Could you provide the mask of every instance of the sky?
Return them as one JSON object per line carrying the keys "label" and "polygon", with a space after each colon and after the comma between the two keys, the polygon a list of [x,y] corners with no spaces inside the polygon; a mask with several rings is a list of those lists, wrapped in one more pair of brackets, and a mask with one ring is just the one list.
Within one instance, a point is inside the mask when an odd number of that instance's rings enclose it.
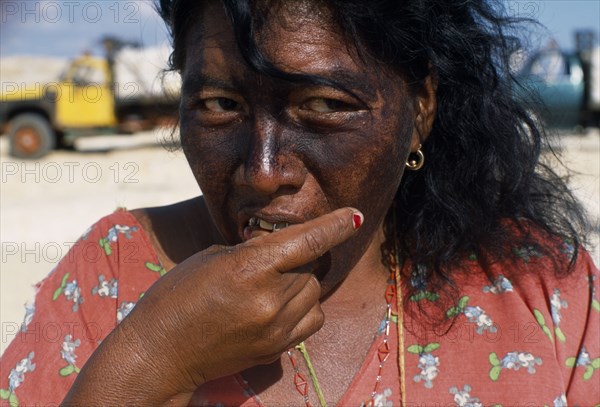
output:
{"label": "sky", "polygon": [[[138,42],[145,46],[157,45],[168,41],[167,30],[155,11],[151,0],[86,0],[72,1],[28,0],[0,0],[0,57],[19,55],[39,55],[72,58],[86,51],[101,54],[98,40],[104,35],[109,34],[125,39]],[[533,40],[534,44],[544,44],[550,36],[554,37],[562,48],[571,50],[574,46],[574,30],[588,28],[593,29],[596,33],[597,38],[600,37],[600,0],[530,0],[522,1],[506,0],[508,14],[525,17],[533,17],[547,27],[547,31],[538,31]]]}
{"label": "sky", "polygon": [[0,0],[0,57],[19,55],[51,56],[73,58],[87,51],[101,56],[102,50],[98,42],[103,35],[112,35],[127,40],[138,42],[145,46],[151,46],[167,42],[168,38],[166,27],[154,9],[152,0],[92,0],[74,1],[26,0]]}

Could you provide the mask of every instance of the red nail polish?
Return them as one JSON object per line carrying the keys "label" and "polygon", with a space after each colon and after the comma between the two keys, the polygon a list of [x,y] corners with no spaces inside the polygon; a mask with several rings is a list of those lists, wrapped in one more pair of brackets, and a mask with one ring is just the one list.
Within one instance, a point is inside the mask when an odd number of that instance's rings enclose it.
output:
{"label": "red nail polish", "polygon": [[358,229],[362,224],[363,222],[363,218],[362,214],[358,213],[354,213],[352,216],[354,229]]}

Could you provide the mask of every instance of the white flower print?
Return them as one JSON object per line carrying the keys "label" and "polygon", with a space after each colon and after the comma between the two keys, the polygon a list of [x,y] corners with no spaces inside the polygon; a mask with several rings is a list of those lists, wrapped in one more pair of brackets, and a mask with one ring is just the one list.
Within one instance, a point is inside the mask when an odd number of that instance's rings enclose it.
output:
{"label": "white flower print", "polygon": [[558,288],[554,288],[553,293],[550,297],[551,312],[551,316],[555,326],[554,328],[556,336],[560,341],[565,342],[566,338],[560,327],[562,317],[561,313],[561,309],[566,308],[568,305],[566,301],[561,299],[560,295],[560,291]]}
{"label": "white flower print", "polygon": [[491,285],[483,287],[483,293],[500,294],[506,292],[512,292],[513,288],[512,284],[504,275],[499,275]]}
{"label": "white flower print", "polygon": [[533,354],[526,352],[509,352],[502,360],[502,364],[503,368],[511,369],[517,371],[522,367],[527,369],[529,374],[535,373],[536,370],[535,367],[536,364],[541,365],[541,358],[536,358]]}
{"label": "white flower print", "polygon": [[63,360],[67,361],[67,365],[59,370],[59,374],[64,377],[70,375],[74,373],[79,373],[80,369],[76,365],[76,359],[77,357],[75,353],[76,349],[80,346],[81,342],[80,339],[74,340],[71,334],[67,334],[62,344],[60,353]]}
{"label": "white flower print", "polygon": [[107,235],[99,240],[100,246],[104,249],[107,256],[112,253],[112,249],[110,245],[118,240],[119,234],[123,234],[128,239],[132,239],[132,232],[136,232],[139,228],[136,226],[129,226],[116,224],[108,230]]}
{"label": "white flower print", "polygon": [[135,304],[134,302],[122,302],[117,311],[117,322],[120,323],[131,311],[134,308]]}
{"label": "white flower print", "polygon": [[36,364],[32,363],[35,352],[31,351],[26,358],[24,358],[16,364],[15,368],[11,369],[9,376],[9,389],[12,394],[24,381],[26,373],[35,370]]}
{"label": "white flower print", "polygon": [[107,282],[104,275],[99,275],[98,278],[99,284],[92,289],[92,294],[101,297],[108,297],[116,299],[118,294],[118,281],[114,278]]}
{"label": "white flower print", "polygon": [[72,309],[75,313],[78,309],[79,305],[83,302],[83,298],[81,296],[81,290],[76,280],[72,280],[72,281],[66,284],[63,290],[63,293],[68,300],[73,301],[73,305]]}
{"label": "white flower print", "polygon": [[566,396],[563,394],[559,395],[561,396],[556,397],[553,401],[553,407],[566,407],[568,406]]}
{"label": "white flower print", "polygon": [[451,387],[449,390],[450,393],[454,395],[454,401],[456,404],[456,406],[463,407],[483,407],[483,405],[477,397],[471,397],[470,393],[472,389],[468,384],[463,385],[463,390],[460,390],[456,387]]}
{"label": "white flower print", "polygon": [[463,313],[471,323],[475,323],[477,326],[476,331],[478,334],[482,334],[486,330],[492,333],[496,333],[497,329],[492,320],[485,312],[483,309],[478,306],[467,306],[463,309]]}
{"label": "white flower print", "polygon": [[374,400],[373,406],[376,407],[393,407],[393,404],[392,400],[388,400],[388,396],[389,398],[392,394],[392,390],[390,388],[386,388],[383,392],[375,395]]}
{"label": "white flower print", "polygon": [[26,332],[28,327],[32,320],[35,313],[35,304],[29,302],[25,304],[25,314],[22,325],[21,326],[21,332]]}
{"label": "white flower print", "polygon": [[440,347],[439,343],[434,342],[423,346],[417,344],[408,346],[406,350],[410,353],[418,355],[419,357],[417,366],[420,372],[412,378],[416,383],[423,381],[425,388],[433,388],[433,381],[438,375],[439,371],[438,367],[440,364],[439,357],[433,355],[432,352],[436,350]]}
{"label": "white flower print", "polygon": [[78,339],[73,342],[72,337],[69,333],[65,338],[62,344],[61,356],[65,361],[71,365],[75,365],[75,361],[76,357],[75,352],[76,348],[80,346],[80,340]]}
{"label": "white flower print", "polygon": [[492,367],[489,374],[490,378],[495,381],[498,380],[501,371],[505,369],[509,370],[518,371],[522,368],[526,368],[529,374],[534,374],[536,371],[536,365],[542,365],[542,359],[528,352],[519,352],[516,351],[507,353],[500,361],[495,352],[490,353],[489,358],[489,362],[491,363]]}
{"label": "white flower print", "polygon": [[76,280],[72,280],[70,283],[68,280],[70,273],[66,272],[61,281],[60,285],[55,291],[52,298],[53,301],[57,300],[61,294],[64,294],[67,300],[72,301],[74,303],[72,307],[73,312],[76,312],[83,301],[83,297],[81,295],[81,290]]}
{"label": "white flower print", "polygon": [[8,400],[8,404],[12,407],[19,407],[19,402],[15,390],[24,382],[26,373],[35,370],[36,364],[32,363],[32,360],[35,352],[31,351],[26,358],[21,359],[11,371],[8,376],[8,389],[0,389],[0,400]]}
{"label": "white flower print", "polygon": [[565,300],[561,300],[560,295],[560,289],[555,288],[550,298],[552,318],[555,325],[559,326],[562,318],[561,313],[561,308],[567,308],[568,304]]}
{"label": "white flower print", "polygon": [[419,374],[414,376],[414,381],[417,382],[423,381],[426,388],[431,388],[433,385],[432,381],[436,378],[439,372],[438,365],[439,367],[439,357],[434,356],[429,353],[424,353],[419,356],[419,361],[418,366],[421,370]]}

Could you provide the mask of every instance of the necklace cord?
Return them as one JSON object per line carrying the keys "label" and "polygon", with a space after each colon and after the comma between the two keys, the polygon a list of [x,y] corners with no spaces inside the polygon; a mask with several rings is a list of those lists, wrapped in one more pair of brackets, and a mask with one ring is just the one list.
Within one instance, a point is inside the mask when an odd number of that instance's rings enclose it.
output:
{"label": "necklace cord", "polygon": [[401,264],[398,243],[398,237],[396,231],[397,219],[396,202],[394,199],[392,206],[393,238],[393,248],[394,252],[390,259],[393,261],[394,274],[396,287],[397,317],[398,351],[399,386],[401,406],[406,406],[406,392],[404,342],[404,321],[403,302],[401,280],[401,271],[405,267],[405,260]]}
{"label": "necklace cord", "polygon": [[311,378],[313,385],[318,397],[321,407],[327,407],[327,404],[319,383],[318,379],[305,345],[304,341],[294,347],[302,354],[305,361],[307,367],[309,371],[309,375]]}
{"label": "necklace cord", "polygon": [[406,406],[406,390],[405,371],[404,338],[404,323],[403,319],[404,315],[402,306],[403,306],[402,296],[401,277],[398,253],[396,249],[395,257],[396,261],[395,268],[396,296],[397,306],[397,321],[398,343],[398,361],[400,389],[400,394],[401,406]]}

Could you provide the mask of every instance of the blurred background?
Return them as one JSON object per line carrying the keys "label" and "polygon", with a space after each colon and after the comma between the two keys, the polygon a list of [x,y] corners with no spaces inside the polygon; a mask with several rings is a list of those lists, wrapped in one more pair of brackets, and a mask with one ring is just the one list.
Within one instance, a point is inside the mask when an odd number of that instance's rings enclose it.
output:
{"label": "blurred background", "polygon": [[[165,72],[170,49],[167,31],[150,1],[0,1],[0,287],[1,353],[19,328],[25,311],[24,305],[33,299],[34,285],[50,272],[88,226],[119,207],[131,208],[162,205],[193,197],[200,193],[181,152],[177,151],[175,123],[179,81],[177,74]],[[528,92],[517,92],[517,96],[532,106],[531,115],[551,126],[553,148],[561,154],[564,168],[548,150],[543,157],[564,174],[571,172],[570,185],[589,210],[595,225],[594,244],[590,249],[599,265],[598,239],[600,211],[600,57],[598,45],[600,18],[600,2],[596,0],[546,0],[542,1],[507,1],[503,3],[509,15],[539,20],[544,27],[530,26],[529,34],[522,36],[526,47],[513,55],[513,70],[527,88],[537,91],[539,98],[533,100]],[[544,109],[537,109],[540,99],[547,105]]]}

